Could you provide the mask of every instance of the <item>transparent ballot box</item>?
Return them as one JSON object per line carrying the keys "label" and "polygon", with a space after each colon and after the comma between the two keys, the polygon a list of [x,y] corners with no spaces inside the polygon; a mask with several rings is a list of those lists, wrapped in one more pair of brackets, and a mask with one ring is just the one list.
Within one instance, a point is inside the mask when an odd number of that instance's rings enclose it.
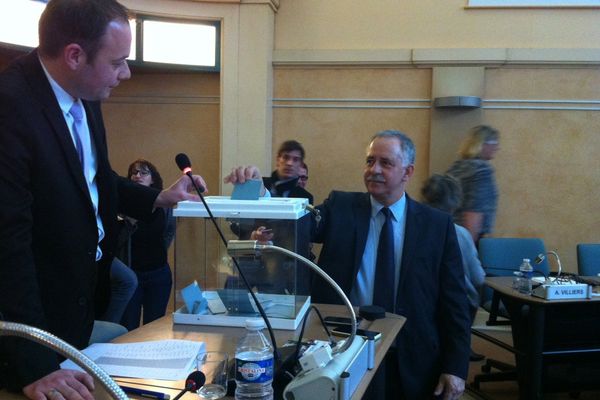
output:
{"label": "transparent ballot box", "polygon": [[[229,326],[245,326],[246,318],[259,316],[255,303],[243,282],[230,255],[202,202],[180,202],[174,212],[177,219],[174,272],[176,299],[175,303],[174,322],[184,324]],[[310,259],[310,234],[311,218],[306,208],[309,202],[305,199],[289,198],[262,198],[258,200],[235,200],[222,196],[206,196],[205,200],[227,242],[231,240],[250,240],[260,227],[268,229],[270,241],[265,243],[287,249]],[[310,305],[309,288],[310,273],[308,267],[296,259],[281,252],[264,251],[259,254],[250,253],[235,256],[241,270],[267,315],[272,326],[277,329],[296,329]]]}

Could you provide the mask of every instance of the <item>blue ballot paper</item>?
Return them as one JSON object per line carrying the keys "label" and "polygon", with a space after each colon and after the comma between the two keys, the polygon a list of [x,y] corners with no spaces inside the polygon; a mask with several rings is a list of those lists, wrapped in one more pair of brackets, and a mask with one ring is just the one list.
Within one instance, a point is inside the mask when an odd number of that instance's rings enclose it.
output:
{"label": "blue ballot paper", "polygon": [[260,192],[262,184],[262,180],[248,180],[247,182],[235,184],[231,197],[232,200],[258,200],[260,196]]}
{"label": "blue ballot paper", "polygon": [[181,289],[181,294],[186,305],[189,314],[200,314],[205,312],[207,308],[208,304],[206,299],[203,295],[199,285],[196,280],[193,283]]}

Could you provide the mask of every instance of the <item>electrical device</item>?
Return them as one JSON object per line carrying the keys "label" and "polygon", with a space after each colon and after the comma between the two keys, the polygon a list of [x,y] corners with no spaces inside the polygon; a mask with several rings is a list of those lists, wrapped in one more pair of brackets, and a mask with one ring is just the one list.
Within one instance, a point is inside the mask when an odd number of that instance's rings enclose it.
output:
{"label": "electrical device", "polygon": [[349,336],[346,340],[340,341],[332,351],[331,360],[325,363],[326,355],[320,352],[318,359],[312,359],[307,363],[309,368],[301,372],[288,383],[283,392],[283,396],[286,400],[307,399],[311,398],[320,399],[344,400],[349,398],[354,392],[365,372],[374,367],[375,339],[369,340],[356,336],[357,326],[356,316],[351,303],[343,291],[335,281],[319,267],[308,259],[289,250],[270,244],[262,244],[257,241],[247,240],[230,240],[227,245],[228,253],[232,256],[251,255],[258,256],[263,252],[279,252],[294,258],[304,263],[328,283],[338,294],[347,308],[350,316],[350,323],[348,324]]}
{"label": "electrical device", "polygon": [[[532,290],[532,295],[549,300],[572,299],[582,299],[588,297],[588,285],[583,283],[579,283],[567,277],[566,278],[562,276],[562,265],[559,257],[557,253],[553,251],[550,251],[546,253],[553,255],[556,259],[558,267],[558,273],[553,277],[547,277],[536,287]],[[545,256],[542,252],[534,260],[534,264],[539,264],[544,261]],[[535,283],[537,278],[533,278]]]}

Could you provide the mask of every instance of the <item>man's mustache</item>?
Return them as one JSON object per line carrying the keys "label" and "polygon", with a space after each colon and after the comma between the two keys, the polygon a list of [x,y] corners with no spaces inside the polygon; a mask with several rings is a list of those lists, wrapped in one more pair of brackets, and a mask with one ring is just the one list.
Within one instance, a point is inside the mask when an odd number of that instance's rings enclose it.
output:
{"label": "man's mustache", "polygon": [[382,175],[378,175],[372,175],[367,178],[367,182],[385,183],[385,179]]}

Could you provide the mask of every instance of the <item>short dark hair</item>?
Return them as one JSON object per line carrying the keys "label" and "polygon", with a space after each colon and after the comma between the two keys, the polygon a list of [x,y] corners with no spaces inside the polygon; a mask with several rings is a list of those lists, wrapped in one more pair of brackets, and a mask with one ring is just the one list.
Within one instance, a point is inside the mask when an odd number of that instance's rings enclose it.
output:
{"label": "short dark hair", "polygon": [[436,208],[451,214],[459,207],[462,201],[462,189],[459,181],[452,176],[446,175],[434,174],[426,181],[421,190],[422,197],[424,202],[432,207]]}
{"label": "short dark hair", "polygon": [[150,162],[142,158],[136,160],[129,165],[128,170],[127,177],[131,178],[132,175],[135,168],[139,166],[147,168],[150,171],[153,183],[149,186],[161,190],[163,189],[163,181],[161,176],[156,167]]}
{"label": "short dark hair", "polygon": [[58,56],[63,48],[71,43],[78,43],[86,53],[88,63],[92,63],[101,45],[101,40],[110,22],[114,20],[122,20],[128,24],[128,14],[127,9],[115,0],[50,0],[40,18],[38,27],[39,41],[39,50],[41,55],[53,58]]}
{"label": "short dark hair", "polygon": [[305,156],[305,151],[303,147],[298,141],[293,140],[289,140],[284,142],[283,142],[280,146],[278,150],[277,157],[281,156],[281,154],[285,152],[298,151],[300,152],[302,161],[304,160]]}

